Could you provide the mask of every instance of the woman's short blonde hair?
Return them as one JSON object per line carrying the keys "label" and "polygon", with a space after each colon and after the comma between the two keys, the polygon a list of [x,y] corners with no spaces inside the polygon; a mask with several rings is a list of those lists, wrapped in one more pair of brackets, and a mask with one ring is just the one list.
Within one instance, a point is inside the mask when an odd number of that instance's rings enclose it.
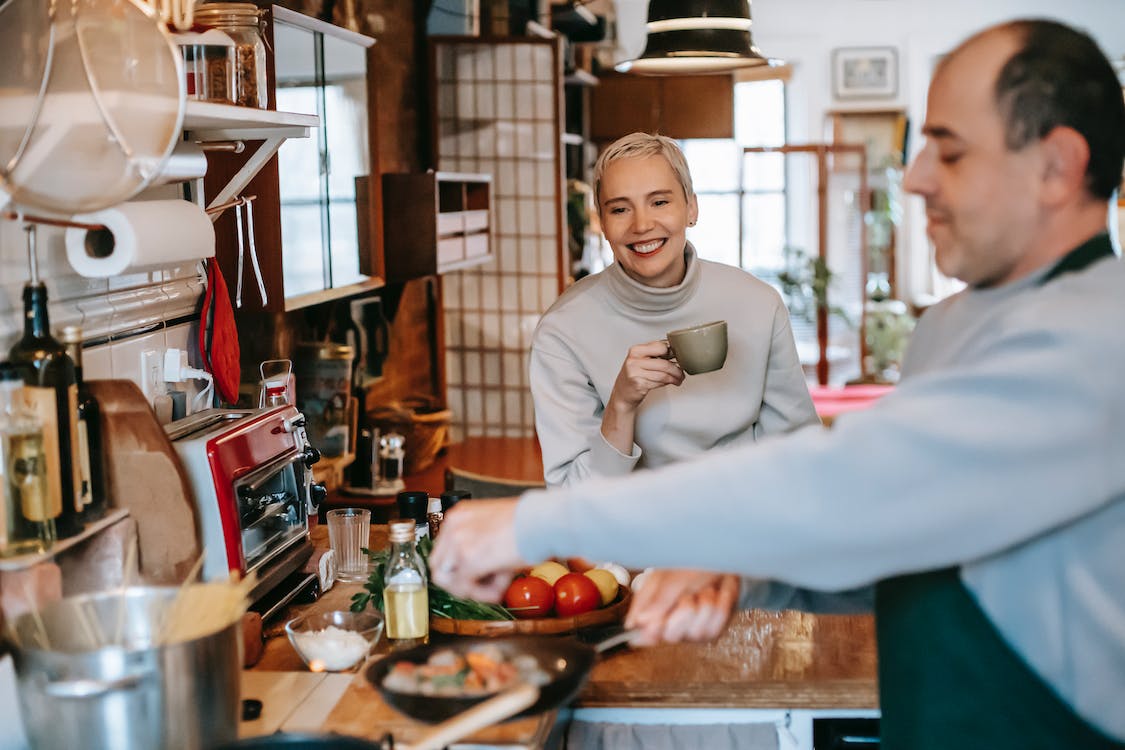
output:
{"label": "woman's short blonde hair", "polygon": [[669,137],[639,132],[634,132],[615,141],[601,153],[594,167],[593,190],[595,206],[600,216],[602,211],[601,196],[601,186],[605,172],[609,165],[619,160],[629,158],[644,158],[659,155],[664,157],[677,177],[684,191],[685,200],[690,200],[694,193],[690,172],[684,155],[678,144]]}

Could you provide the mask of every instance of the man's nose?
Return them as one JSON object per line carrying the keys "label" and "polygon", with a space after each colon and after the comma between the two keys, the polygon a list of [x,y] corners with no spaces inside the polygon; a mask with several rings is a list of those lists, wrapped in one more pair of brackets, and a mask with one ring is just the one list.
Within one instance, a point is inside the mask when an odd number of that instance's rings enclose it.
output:
{"label": "man's nose", "polygon": [[932,164],[932,157],[923,149],[908,167],[903,179],[903,189],[910,193],[921,195],[926,195],[932,192],[933,175]]}

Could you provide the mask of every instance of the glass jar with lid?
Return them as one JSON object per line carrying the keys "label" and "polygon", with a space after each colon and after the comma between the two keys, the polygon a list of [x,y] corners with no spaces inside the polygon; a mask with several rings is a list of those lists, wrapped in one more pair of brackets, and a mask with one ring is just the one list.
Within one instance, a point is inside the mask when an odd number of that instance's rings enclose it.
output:
{"label": "glass jar with lid", "polygon": [[240,2],[210,2],[198,6],[195,11],[194,19],[197,24],[225,32],[234,42],[233,78],[234,83],[232,100],[235,104],[266,109],[268,100],[266,77],[266,59],[265,44],[261,31],[261,12],[254,3]]}

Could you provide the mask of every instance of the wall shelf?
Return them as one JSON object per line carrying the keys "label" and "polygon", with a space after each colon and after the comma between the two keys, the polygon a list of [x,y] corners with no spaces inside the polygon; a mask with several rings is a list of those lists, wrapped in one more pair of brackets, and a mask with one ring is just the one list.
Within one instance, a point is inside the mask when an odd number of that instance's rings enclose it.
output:
{"label": "wall shelf", "polygon": [[5,572],[25,570],[31,568],[40,563],[49,561],[64,552],[92,538],[105,529],[128,517],[128,510],[123,508],[108,510],[104,517],[94,522],[87,524],[81,532],[73,536],[58,540],[49,550],[39,553],[23,555],[0,559],[0,570]]}
{"label": "wall shelf", "polygon": [[429,172],[417,174],[383,174],[385,274],[388,281],[400,281],[462,269],[484,263],[492,257],[490,237],[491,219],[491,175],[444,172]]}
{"label": "wall shelf", "polygon": [[[320,128],[320,118],[315,115],[268,110],[211,102],[189,100],[186,105],[183,127],[189,139],[200,142],[247,140],[262,142],[241,167],[211,199],[207,207],[214,207],[239,196],[255,176],[276,153],[288,138],[308,138],[312,129]],[[203,195],[201,182],[198,194]]]}
{"label": "wall shelf", "polygon": [[244,139],[253,140],[269,136],[261,135],[255,137],[255,133],[267,133],[292,138],[308,137],[310,129],[320,127],[318,115],[273,111],[212,102],[189,100],[186,106],[183,127],[194,140],[205,141]]}

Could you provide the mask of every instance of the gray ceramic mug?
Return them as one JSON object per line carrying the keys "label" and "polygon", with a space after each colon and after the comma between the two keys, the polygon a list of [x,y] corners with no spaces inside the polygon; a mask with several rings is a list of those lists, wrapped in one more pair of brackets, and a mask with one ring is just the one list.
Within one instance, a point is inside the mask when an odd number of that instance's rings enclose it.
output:
{"label": "gray ceramic mug", "polygon": [[717,321],[668,332],[666,339],[670,352],[683,370],[687,373],[693,375],[711,372],[722,368],[726,360],[728,347],[726,321]]}

